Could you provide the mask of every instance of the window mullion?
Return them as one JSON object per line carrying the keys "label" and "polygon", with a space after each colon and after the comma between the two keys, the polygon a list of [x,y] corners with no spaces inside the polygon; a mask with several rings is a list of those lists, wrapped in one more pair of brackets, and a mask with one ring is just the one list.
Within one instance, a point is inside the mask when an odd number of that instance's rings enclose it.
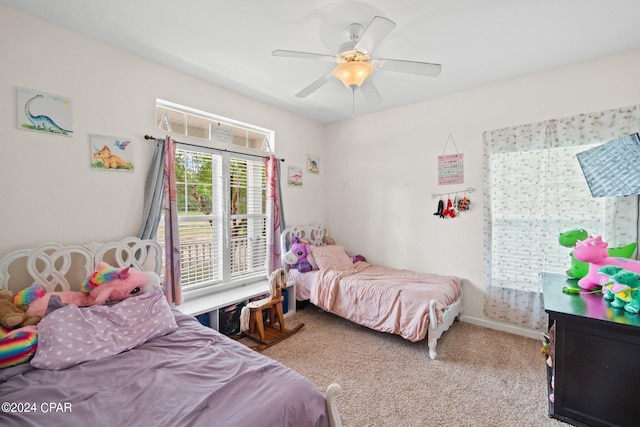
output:
{"label": "window mullion", "polygon": [[225,282],[231,280],[231,238],[230,233],[231,229],[230,200],[230,182],[231,178],[230,169],[230,158],[229,153],[224,153],[221,157],[221,172],[220,176],[221,180],[221,207],[222,219],[221,224],[222,248],[223,270],[223,281]]}

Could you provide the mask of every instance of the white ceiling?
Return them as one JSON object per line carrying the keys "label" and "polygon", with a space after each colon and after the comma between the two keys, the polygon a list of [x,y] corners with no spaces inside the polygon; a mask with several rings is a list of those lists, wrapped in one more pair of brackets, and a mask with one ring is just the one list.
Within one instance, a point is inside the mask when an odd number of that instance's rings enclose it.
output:
{"label": "white ceiling", "polygon": [[[629,50],[640,48],[640,0],[379,0],[357,1],[317,0],[0,0],[3,4],[90,36],[149,59],[197,76],[216,84],[323,123],[328,123],[351,118],[354,108],[357,116],[438,97],[484,85]],[[330,70],[334,63],[270,56],[273,49],[281,49],[333,54],[341,43],[348,40],[344,28],[354,21],[366,26],[376,14],[391,19],[398,25],[372,54],[377,57],[441,63],[444,71],[437,78],[423,77],[380,70],[376,70],[372,78],[382,98],[381,104],[369,105],[357,90],[355,96],[336,79],[305,98],[293,97],[297,92]]]}

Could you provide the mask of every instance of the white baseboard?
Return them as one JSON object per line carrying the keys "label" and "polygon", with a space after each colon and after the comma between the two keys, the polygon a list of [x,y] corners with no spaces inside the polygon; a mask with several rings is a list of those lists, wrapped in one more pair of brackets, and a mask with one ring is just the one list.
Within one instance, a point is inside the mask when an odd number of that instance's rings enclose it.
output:
{"label": "white baseboard", "polygon": [[542,335],[544,331],[530,329],[486,319],[467,316],[462,314],[459,319],[460,321],[491,329],[502,331],[542,341]]}

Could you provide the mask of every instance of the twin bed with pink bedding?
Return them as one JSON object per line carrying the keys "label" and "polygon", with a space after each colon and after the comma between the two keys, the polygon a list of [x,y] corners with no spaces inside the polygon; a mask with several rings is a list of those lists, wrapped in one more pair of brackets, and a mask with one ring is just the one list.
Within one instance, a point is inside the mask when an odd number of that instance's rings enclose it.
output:
{"label": "twin bed with pink bedding", "polygon": [[378,266],[362,261],[354,261],[346,254],[341,246],[321,244],[328,231],[320,226],[286,228],[282,234],[282,248],[288,248],[294,237],[308,240],[311,244],[311,263],[315,268],[311,271],[303,273],[293,269],[289,270],[290,282],[295,283],[296,300],[307,300],[322,309],[359,324],[381,332],[396,334],[414,343],[427,338],[430,358],[435,359],[437,340],[450,326],[462,310],[462,290],[459,277],[422,273]]}
{"label": "twin bed with pink bedding", "polygon": [[[341,388],[336,384],[329,385],[326,397],[316,386],[296,372],[201,324],[194,318],[169,307],[161,290],[156,290],[112,304],[79,308],[51,300],[47,314],[38,325],[38,342],[32,359],[0,370],[0,426],[217,426],[341,426],[334,401]],[[34,249],[13,252],[0,260],[0,287],[16,291],[37,282],[50,290],[70,290],[72,283],[79,283],[92,272],[98,260],[105,260],[115,267],[131,266],[138,269],[158,272],[161,265],[160,248],[156,242],[129,238],[120,242],[71,246],[47,244]]]}

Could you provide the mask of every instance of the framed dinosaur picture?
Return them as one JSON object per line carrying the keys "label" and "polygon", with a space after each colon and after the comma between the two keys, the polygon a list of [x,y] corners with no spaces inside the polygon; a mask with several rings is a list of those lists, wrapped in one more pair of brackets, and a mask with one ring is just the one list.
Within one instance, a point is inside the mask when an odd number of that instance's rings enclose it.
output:
{"label": "framed dinosaur picture", "polygon": [[18,87],[16,99],[17,101],[17,125],[19,129],[48,133],[57,135],[72,136],[73,132],[73,125],[72,121],[73,115],[72,107],[73,107],[72,99],[64,96],[51,94],[23,87]]}
{"label": "framed dinosaur picture", "polygon": [[319,166],[319,156],[310,154],[307,154],[307,171],[310,173],[314,174],[318,174],[320,173]]}
{"label": "framed dinosaur picture", "polygon": [[129,138],[116,137],[97,134],[90,134],[91,168],[99,170],[130,171],[134,171],[133,154],[133,147]]}

